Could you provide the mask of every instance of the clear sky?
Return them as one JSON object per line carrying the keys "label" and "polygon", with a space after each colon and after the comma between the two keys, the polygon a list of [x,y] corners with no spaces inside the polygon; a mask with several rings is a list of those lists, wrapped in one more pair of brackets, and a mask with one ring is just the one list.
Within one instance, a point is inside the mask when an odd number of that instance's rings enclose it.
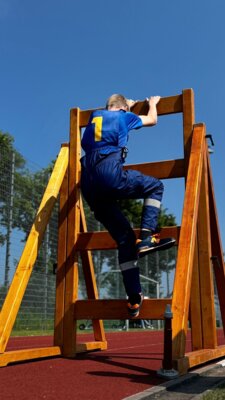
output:
{"label": "clear sky", "polygon": [[[33,0],[0,0],[0,129],[11,134],[15,139],[15,145],[24,157],[44,167],[58,154],[62,142],[68,141],[69,123],[69,109],[75,107],[85,109],[103,106],[107,97],[111,94],[118,92],[135,99],[143,99],[152,95],[169,96],[179,94],[186,88],[193,88],[195,96],[196,122],[206,122],[207,132],[213,135],[215,146],[211,160],[216,198],[223,244],[225,249],[224,174],[225,142],[224,122],[225,66],[225,4],[224,0],[161,0],[157,1],[145,0],[94,0],[43,0],[38,2]],[[178,115],[159,118],[157,127],[140,130],[130,134],[130,148],[128,163],[135,163],[178,158],[183,157],[181,120]],[[183,203],[183,180],[165,182],[163,205],[180,220]]]}

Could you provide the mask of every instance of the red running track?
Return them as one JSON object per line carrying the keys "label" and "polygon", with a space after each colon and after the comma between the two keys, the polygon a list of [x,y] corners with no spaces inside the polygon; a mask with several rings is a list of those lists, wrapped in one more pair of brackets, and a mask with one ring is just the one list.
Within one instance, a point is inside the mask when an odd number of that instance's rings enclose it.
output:
{"label": "red running track", "polygon": [[[138,332],[119,332],[106,334],[108,345],[108,350],[80,354],[74,359],[53,358],[11,365],[0,369],[1,399],[8,400],[38,400],[42,399],[55,400],[120,400],[143,391],[153,386],[160,384],[164,381],[157,377],[156,371],[162,367],[163,343],[163,332],[145,330]],[[34,337],[22,338],[18,337],[10,340],[7,350],[12,350],[16,348],[26,348],[52,346],[52,337]],[[82,342],[93,340],[92,334],[79,335]],[[190,351],[190,340],[187,340],[187,351]]]}

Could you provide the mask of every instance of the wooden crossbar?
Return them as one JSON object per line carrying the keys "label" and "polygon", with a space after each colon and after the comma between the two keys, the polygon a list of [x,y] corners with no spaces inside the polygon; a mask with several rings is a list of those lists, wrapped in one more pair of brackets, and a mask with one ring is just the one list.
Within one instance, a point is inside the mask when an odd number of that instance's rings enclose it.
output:
{"label": "wooden crossbar", "polygon": [[144,174],[153,176],[159,179],[168,179],[181,178],[185,176],[185,164],[184,159],[179,159],[175,160],[169,160],[151,163],[146,163],[130,165],[128,164],[123,168],[128,169],[133,169],[139,171]]}
{"label": "wooden crossbar", "polygon": [[[114,249],[118,248],[115,242],[107,231],[96,231],[92,232],[79,233],[78,236],[77,241],[74,248],[78,251],[85,250],[97,250]],[[175,238],[178,244],[179,240],[180,227],[176,226],[174,227],[166,227],[162,228],[161,233],[160,231],[161,238],[171,237]],[[139,235],[140,229],[134,229],[137,238]]]}
{"label": "wooden crossbar", "polygon": [[[170,114],[179,113],[183,112],[183,97],[182,95],[179,95],[175,96],[165,97],[161,98],[160,102],[157,107],[157,112],[159,116],[161,115],[165,115]],[[148,110],[148,102],[146,101],[140,101],[133,107],[132,112],[133,112],[140,115],[141,114],[147,114]],[[91,109],[89,110],[82,110],[80,113],[80,128],[85,127],[88,123],[91,114],[94,110],[95,109]],[[97,109],[103,109],[103,107],[99,108]]]}
{"label": "wooden crossbar", "polygon": [[[93,320],[96,319],[113,320],[118,319],[124,320],[130,318],[127,311],[127,300],[90,300],[77,300],[75,307],[75,315],[74,313],[76,319],[89,319]],[[145,299],[142,305],[139,317],[140,319],[163,320],[166,307],[169,303],[170,305],[172,301],[169,297],[169,299]]]}

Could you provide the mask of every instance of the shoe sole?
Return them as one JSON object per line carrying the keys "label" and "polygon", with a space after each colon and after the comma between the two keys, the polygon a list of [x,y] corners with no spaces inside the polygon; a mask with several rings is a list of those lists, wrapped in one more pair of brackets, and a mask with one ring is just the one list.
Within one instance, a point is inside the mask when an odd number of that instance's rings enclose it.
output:
{"label": "shoe sole", "polygon": [[140,249],[137,254],[139,258],[143,257],[148,254],[151,253],[158,251],[165,250],[170,248],[173,247],[176,242],[175,240],[168,243],[163,244],[155,247],[150,248],[148,247]]}
{"label": "shoe sole", "polygon": [[134,310],[128,308],[128,313],[130,317],[131,318],[135,318],[139,316],[141,306],[142,306],[143,301],[144,297],[141,298],[141,304],[140,302],[139,308],[136,314],[135,312],[135,315],[133,315],[129,312],[132,311]]}

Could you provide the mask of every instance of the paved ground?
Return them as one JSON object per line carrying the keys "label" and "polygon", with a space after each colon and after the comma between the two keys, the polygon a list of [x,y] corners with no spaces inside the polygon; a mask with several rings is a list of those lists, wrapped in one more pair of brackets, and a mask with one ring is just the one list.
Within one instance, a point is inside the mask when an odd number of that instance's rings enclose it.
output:
{"label": "paved ground", "polygon": [[166,382],[165,383],[146,390],[136,395],[128,397],[122,400],[198,400],[202,399],[203,395],[209,391],[209,390],[214,389],[222,384],[225,384],[225,360],[218,363],[211,364],[202,368],[196,369],[195,371],[191,372],[184,376],[172,381]]}

